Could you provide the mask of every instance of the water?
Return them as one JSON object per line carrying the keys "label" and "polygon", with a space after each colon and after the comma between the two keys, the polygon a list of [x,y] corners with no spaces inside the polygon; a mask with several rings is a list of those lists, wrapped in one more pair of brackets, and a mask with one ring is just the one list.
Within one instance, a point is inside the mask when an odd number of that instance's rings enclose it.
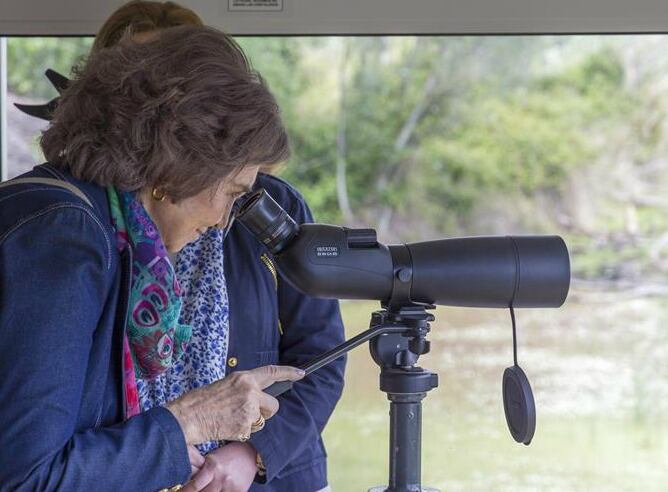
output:
{"label": "water", "polygon": [[[517,310],[520,363],[532,383],[538,413],[535,439],[529,447],[514,443],[507,429],[501,399],[501,379],[504,368],[512,364],[511,326],[508,311],[438,308],[431,332],[432,352],[420,359],[420,365],[439,374],[440,384],[424,401],[423,440],[423,485],[447,491],[481,491],[656,492],[668,490],[668,301],[658,298],[629,298],[622,293],[573,291],[564,307],[557,310]],[[330,479],[335,492],[366,491],[369,487],[387,483],[388,403],[378,388],[378,369],[363,346],[350,355],[345,392],[324,434],[329,453]],[[375,303],[347,302],[341,304],[349,337],[367,328],[370,313],[378,307]]]}

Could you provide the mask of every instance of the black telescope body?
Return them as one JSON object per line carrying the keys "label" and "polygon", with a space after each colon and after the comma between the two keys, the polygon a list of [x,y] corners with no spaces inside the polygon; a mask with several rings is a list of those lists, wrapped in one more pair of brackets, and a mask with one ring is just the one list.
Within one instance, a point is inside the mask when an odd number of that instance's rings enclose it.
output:
{"label": "black telescope body", "polygon": [[570,282],[570,265],[568,251],[564,241],[559,236],[504,236],[455,238],[388,246],[378,242],[374,229],[351,229],[339,226],[320,224],[296,224],[282,208],[262,189],[251,195],[237,210],[236,216],[273,253],[282,276],[296,288],[306,294],[316,297],[330,297],[344,299],[370,299],[392,304],[420,303],[452,306],[533,308],[538,307],[559,307],[566,299]]}

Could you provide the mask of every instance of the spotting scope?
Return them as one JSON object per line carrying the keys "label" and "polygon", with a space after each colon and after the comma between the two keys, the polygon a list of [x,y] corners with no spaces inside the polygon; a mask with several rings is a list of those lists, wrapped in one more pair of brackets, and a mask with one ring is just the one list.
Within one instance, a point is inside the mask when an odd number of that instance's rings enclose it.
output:
{"label": "spotting scope", "polygon": [[512,307],[520,308],[559,307],[566,299],[570,281],[570,265],[568,251],[564,241],[559,236],[500,236],[452,238],[396,245],[386,245],[379,242],[373,229],[356,229],[324,224],[297,224],[273,199],[266,191],[261,189],[250,194],[237,208],[235,215],[272,253],[283,278],[300,291],[314,297],[378,300],[392,307],[420,304],[477,307]]}

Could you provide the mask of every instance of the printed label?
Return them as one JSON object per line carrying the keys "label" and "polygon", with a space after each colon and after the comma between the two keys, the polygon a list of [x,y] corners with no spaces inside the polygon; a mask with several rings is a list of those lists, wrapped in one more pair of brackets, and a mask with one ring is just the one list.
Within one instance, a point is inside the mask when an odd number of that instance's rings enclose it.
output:
{"label": "printed label", "polygon": [[283,11],[283,0],[228,0],[228,11]]}
{"label": "printed label", "polygon": [[336,246],[316,246],[315,251],[316,257],[339,257],[339,248]]}

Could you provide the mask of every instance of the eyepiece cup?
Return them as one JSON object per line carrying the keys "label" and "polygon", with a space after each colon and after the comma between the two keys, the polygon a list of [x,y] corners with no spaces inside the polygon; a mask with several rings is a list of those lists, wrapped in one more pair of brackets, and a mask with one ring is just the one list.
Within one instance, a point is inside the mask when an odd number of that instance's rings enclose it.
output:
{"label": "eyepiece cup", "polygon": [[240,207],[235,217],[248,228],[252,234],[265,244],[272,254],[279,254],[298,232],[299,228],[292,218],[274,200],[265,190],[261,189],[253,193]]}

